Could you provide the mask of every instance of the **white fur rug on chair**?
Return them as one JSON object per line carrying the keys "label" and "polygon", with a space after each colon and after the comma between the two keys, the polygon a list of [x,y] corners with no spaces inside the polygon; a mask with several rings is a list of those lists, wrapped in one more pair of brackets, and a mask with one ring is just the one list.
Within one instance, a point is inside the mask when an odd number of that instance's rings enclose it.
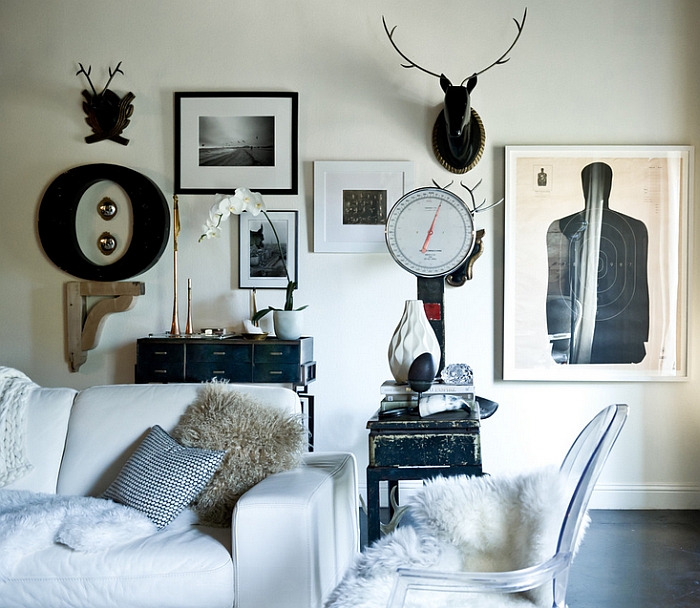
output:
{"label": "white fur rug on chair", "polygon": [[[331,595],[325,608],[385,608],[396,577],[395,570],[400,567],[407,567],[456,572],[461,571],[511,571],[541,563],[554,554],[566,505],[563,479],[556,468],[546,468],[528,474],[511,477],[470,477],[460,476],[430,480],[411,500],[405,516],[409,521],[367,548]],[[545,587],[517,595],[445,594],[445,603],[431,592],[409,592],[407,606],[426,608],[455,605],[464,608],[495,608],[521,606],[552,606],[551,584]]]}
{"label": "white fur rug on chair", "polygon": [[100,551],[153,534],[158,530],[148,517],[136,510],[108,500],[88,497],[55,495],[16,490],[0,490],[0,581],[10,576],[18,562],[23,558],[57,543],[65,545],[76,551],[91,552]]}

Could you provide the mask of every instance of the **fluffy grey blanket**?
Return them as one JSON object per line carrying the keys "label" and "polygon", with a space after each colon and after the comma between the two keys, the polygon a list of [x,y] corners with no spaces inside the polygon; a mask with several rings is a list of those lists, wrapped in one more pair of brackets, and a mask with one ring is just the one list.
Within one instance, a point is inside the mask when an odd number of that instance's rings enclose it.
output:
{"label": "fluffy grey blanket", "polygon": [[90,552],[102,551],[155,533],[157,528],[145,515],[134,509],[107,500],[88,497],[54,495],[16,490],[0,490],[0,581],[10,576],[21,559],[58,543],[77,551]]}
{"label": "fluffy grey blanket", "polygon": [[[326,608],[384,608],[396,579],[396,568],[403,567],[459,572],[509,571],[539,564],[554,555],[566,504],[563,480],[555,468],[546,468],[529,474],[512,477],[464,477],[437,478],[427,483],[411,500],[405,516],[409,521],[375,543],[361,554],[329,599]],[[433,593],[421,592],[409,593],[407,606],[429,608],[440,606],[481,607],[495,608],[519,606],[552,606],[552,595],[550,586],[514,596],[500,596],[475,594],[446,597],[444,602]]]}

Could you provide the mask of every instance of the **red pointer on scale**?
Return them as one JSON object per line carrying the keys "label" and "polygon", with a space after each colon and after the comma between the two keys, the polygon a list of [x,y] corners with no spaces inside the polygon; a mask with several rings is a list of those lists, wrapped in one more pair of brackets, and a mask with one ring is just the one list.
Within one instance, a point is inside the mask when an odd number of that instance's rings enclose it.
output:
{"label": "red pointer on scale", "polygon": [[428,232],[423,246],[420,251],[425,254],[428,248],[430,240],[434,233],[434,228],[442,203],[440,202],[435,213],[432,223]]}

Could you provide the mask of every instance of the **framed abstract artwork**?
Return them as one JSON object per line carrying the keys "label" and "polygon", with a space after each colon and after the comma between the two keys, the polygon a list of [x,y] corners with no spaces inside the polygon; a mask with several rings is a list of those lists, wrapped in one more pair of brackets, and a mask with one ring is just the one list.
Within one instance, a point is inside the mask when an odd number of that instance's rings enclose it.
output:
{"label": "framed abstract artwork", "polygon": [[384,234],[384,228],[388,212],[398,199],[413,188],[414,166],[410,161],[315,161],[314,166],[314,252],[368,253],[387,252]]}
{"label": "framed abstract artwork", "polygon": [[602,381],[682,380],[687,378],[688,284],[694,148],[687,146],[506,146],[506,168],[503,379],[507,380]]}
{"label": "framed abstract artwork", "polygon": [[244,187],[262,194],[298,194],[298,93],[274,92],[182,92],[175,95],[175,192],[186,194],[233,193],[237,187]]}

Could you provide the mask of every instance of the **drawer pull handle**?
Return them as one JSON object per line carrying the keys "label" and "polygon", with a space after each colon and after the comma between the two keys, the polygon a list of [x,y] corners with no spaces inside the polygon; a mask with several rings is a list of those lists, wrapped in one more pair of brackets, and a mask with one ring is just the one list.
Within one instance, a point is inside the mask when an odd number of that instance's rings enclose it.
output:
{"label": "drawer pull handle", "polygon": [[277,351],[274,351],[270,352],[270,355],[275,356],[282,356],[283,354],[283,352]]}
{"label": "drawer pull handle", "polygon": [[270,375],[282,375],[283,372],[282,371],[278,371],[274,370],[269,372]]}
{"label": "drawer pull handle", "polygon": [[166,355],[169,353],[166,351],[155,351],[154,354],[157,355]]}
{"label": "drawer pull handle", "polygon": [[214,350],[213,355],[219,356],[223,356],[227,353],[224,351],[215,351]]}
{"label": "drawer pull handle", "polygon": [[153,373],[166,374],[167,372],[167,370],[157,369],[153,371],[155,372]]}
{"label": "drawer pull handle", "polygon": [[225,374],[225,371],[223,370],[213,370],[212,374],[221,374],[221,375]]}

